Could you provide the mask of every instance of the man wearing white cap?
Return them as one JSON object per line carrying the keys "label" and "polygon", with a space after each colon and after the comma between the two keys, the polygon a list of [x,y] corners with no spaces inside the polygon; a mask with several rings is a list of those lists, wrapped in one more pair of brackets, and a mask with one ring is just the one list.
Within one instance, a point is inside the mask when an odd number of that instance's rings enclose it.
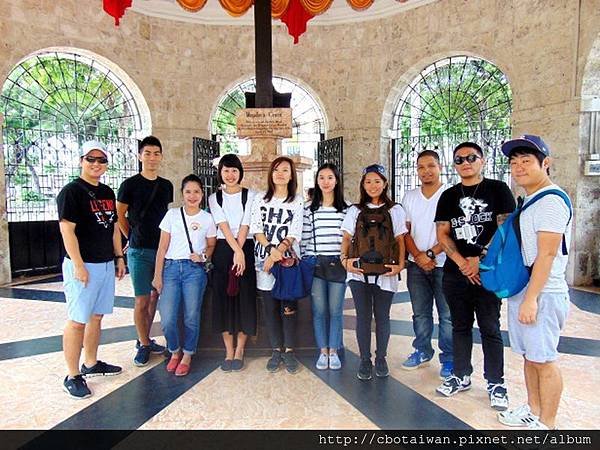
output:
{"label": "man wearing white cap", "polygon": [[[114,302],[115,274],[120,279],[124,276],[125,270],[119,231],[115,225],[117,218],[114,191],[99,181],[108,168],[108,154],[104,145],[96,141],[89,141],[82,144],[80,161],[81,169],[80,177],[66,185],[57,196],[58,212],[60,229],[67,254],[62,265],[64,290],[66,298],[68,317],[63,336],[63,349],[68,371],[63,383],[63,388],[74,399],[88,398],[91,394],[84,377],[115,375],[121,373],[122,368],[97,360],[97,353],[100,337],[102,315],[112,313]],[[82,345],[84,349],[84,361],[79,370]]]}

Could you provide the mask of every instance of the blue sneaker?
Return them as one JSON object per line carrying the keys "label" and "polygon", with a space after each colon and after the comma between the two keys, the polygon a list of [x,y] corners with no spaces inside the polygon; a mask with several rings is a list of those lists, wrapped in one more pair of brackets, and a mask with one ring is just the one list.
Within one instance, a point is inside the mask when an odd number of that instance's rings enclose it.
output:
{"label": "blue sneaker", "polygon": [[446,361],[441,363],[440,374],[439,372],[440,378],[440,379],[444,380],[452,374],[453,370],[453,361]]}
{"label": "blue sneaker", "polygon": [[430,360],[432,359],[433,355],[429,356],[425,354],[425,353],[415,349],[415,351],[407,357],[407,359],[402,363],[401,368],[405,370],[414,370],[420,367],[428,366]]}

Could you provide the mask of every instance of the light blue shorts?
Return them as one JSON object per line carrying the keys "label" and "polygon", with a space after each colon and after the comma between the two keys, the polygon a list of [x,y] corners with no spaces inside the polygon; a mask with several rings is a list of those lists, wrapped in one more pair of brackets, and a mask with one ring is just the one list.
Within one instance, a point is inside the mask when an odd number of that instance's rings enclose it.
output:
{"label": "light blue shorts", "polygon": [[127,262],[134,290],[134,295],[139,296],[150,295],[152,288],[151,282],[154,276],[155,262],[157,251],[153,249],[141,248],[129,248],[127,252]]}
{"label": "light blue shorts", "polygon": [[89,322],[92,315],[102,315],[112,313],[114,304],[115,280],[115,269],[114,262],[110,261],[105,263],[84,263],[89,275],[87,284],[85,288],[82,282],[74,278],[74,264],[70,259],[65,257],[62,266],[64,292],[66,298],[68,318],[73,321],[84,324]]}
{"label": "light blue shorts", "polygon": [[523,301],[525,290],[508,299],[508,327],[511,349],[515,352],[522,355],[529,361],[540,363],[555,361],[558,357],[557,349],[561,331],[564,326],[568,313],[570,302],[568,293],[541,293],[538,299],[538,309],[536,323],[527,325],[523,324],[518,320],[519,308]]}

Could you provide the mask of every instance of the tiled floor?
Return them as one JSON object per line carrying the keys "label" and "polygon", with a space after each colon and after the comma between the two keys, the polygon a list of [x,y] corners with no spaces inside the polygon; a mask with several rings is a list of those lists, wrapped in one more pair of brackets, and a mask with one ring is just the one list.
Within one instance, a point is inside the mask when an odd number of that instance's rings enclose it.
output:
{"label": "tiled floor", "polygon": [[[452,398],[436,396],[439,366],[436,361],[426,368],[408,372],[400,369],[401,362],[411,350],[411,308],[406,295],[401,293],[392,308],[393,333],[389,345],[390,379],[362,382],[356,379],[357,347],[353,329],[346,329],[343,334],[348,356],[340,372],[318,372],[313,368],[313,354],[301,355],[302,370],[294,376],[282,371],[271,375],[265,371],[266,357],[247,357],[245,370],[238,373],[224,373],[218,369],[220,353],[201,354],[194,359],[192,374],[182,380],[167,374],[161,357],[153,356],[150,366],[139,368],[132,365],[135,331],[132,326],[131,291],[130,280],[118,282],[116,295],[121,296],[121,305],[103,323],[105,345],[100,345],[99,358],[124,366],[123,374],[114,377],[94,378],[88,383],[94,394],[89,400],[73,401],[63,393],[61,384],[65,372],[60,339],[66,315],[64,303],[60,302],[61,283],[57,281],[0,289],[0,404],[4,407],[0,419],[0,429],[101,428],[138,429],[311,429],[452,428],[502,429],[489,405],[482,375],[482,354],[480,344],[475,344],[473,357],[474,373],[473,389]],[[596,408],[600,401],[600,392],[594,388],[600,384],[600,329],[598,325],[598,309],[587,300],[585,311],[573,304],[561,344],[561,364],[565,388],[559,414],[558,427],[574,429],[595,429],[600,418]],[[505,371],[512,406],[520,404],[526,399],[521,358],[505,347]],[[348,307],[344,313],[350,324],[355,311]],[[504,318],[501,327],[506,330]]]}

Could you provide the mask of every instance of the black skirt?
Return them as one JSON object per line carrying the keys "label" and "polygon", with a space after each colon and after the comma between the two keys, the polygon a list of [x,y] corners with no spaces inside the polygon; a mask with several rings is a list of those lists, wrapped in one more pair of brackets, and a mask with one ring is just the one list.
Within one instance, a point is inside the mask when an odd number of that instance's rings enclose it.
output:
{"label": "black skirt", "polygon": [[256,335],[257,320],[256,303],[256,276],[254,256],[254,241],[248,238],[243,247],[245,258],[246,268],[240,279],[240,288],[238,296],[232,297],[227,295],[228,272],[233,263],[234,252],[225,239],[218,239],[212,260],[214,264],[213,277],[213,331],[218,332],[228,332],[233,335],[242,332],[248,335]]}

